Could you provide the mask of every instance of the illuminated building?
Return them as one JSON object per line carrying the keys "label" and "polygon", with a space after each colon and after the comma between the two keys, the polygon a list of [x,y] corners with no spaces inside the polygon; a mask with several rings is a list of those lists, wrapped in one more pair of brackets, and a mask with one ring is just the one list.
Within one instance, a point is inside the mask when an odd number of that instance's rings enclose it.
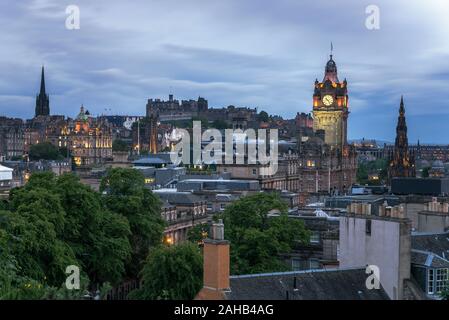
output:
{"label": "illuminated building", "polygon": [[70,132],[69,133],[70,149],[73,160],[76,166],[81,167],[87,167],[103,163],[112,158],[112,132],[111,127],[107,121],[91,117],[88,111],[85,111],[83,106],[81,106],[80,112],[75,120],[71,124]]}
{"label": "illuminated building", "polygon": [[322,82],[315,81],[315,87],[313,97],[313,133],[301,132],[298,141],[299,165],[297,170],[298,178],[298,192],[304,195],[315,193],[340,194],[347,192],[351,186],[356,181],[357,159],[355,148],[347,143],[347,123],[349,112],[347,84],[346,78],[343,82],[338,81],[337,67],[331,53],[330,58],[325,67],[325,74]]}
{"label": "illuminated building", "polygon": [[347,121],[349,112],[348,109],[348,102],[347,81],[339,82],[336,64],[331,53],[330,58],[326,65],[323,82],[315,81],[315,88],[313,98],[313,103],[314,131],[320,130],[324,130],[325,134],[324,142],[329,145],[338,148],[342,151],[347,144]]}

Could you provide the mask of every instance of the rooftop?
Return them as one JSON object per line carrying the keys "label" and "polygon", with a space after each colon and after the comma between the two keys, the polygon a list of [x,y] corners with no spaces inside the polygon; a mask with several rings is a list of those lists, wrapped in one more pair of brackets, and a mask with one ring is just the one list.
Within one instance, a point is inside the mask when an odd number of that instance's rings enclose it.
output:
{"label": "rooftop", "polygon": [[230,281],[231,291],[226,294],[228,299],[237,300],[348,300],[387,300],[389,299],[383,288],[376,290],[368,290],[365,283],[367,276],[364,269],[329,269],[327,270],[313,270],[264,274],[259,274],[236,276],[231,276]]}

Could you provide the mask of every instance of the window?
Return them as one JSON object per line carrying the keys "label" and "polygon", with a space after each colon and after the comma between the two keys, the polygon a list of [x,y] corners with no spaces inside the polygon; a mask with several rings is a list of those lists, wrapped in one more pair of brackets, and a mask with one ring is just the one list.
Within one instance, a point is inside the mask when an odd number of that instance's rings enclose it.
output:
{"label": "window", "polygon": [[320,235],[319,231],[313,231],[311,234],[310,239],[310,243],[315,243],[315,244],[320,242]]}
{"label": "window", "polygon": [[223,210],[225,209],[226,205],[227,204],[222,204],[224,203],[220,204],[220,209]]}
{"label": "window", "polygon": [[293,259],[291,260],[292,266],[292,271],[297,271],[301,270],[301,260],[299,259]]}
{"label": "window", "polygon": [[439,292],[443,291],[448,283],[447,283],[449,279],[448,278],[448,271],[449,269],[443,268],[445,269],[441,268],[440,269],[436,269],[436,277],[435,288],[435,292],[439,293]]}
{"label": "window", "polygon": [[365,232],[366,230],[366,235],[369,235],[370,237],[371,233],[371,223],[372,221],[368,219],[366,221],[366,225]]}
{"label": "window", "polygon": [[252,174],[255,175],[257,174],[257,169],[252,169]]}
{"label": "window", "polygon": [[434,292],[434,269],[428,269],[428,294],[433,294]]}
{"label": "window", "polygon": [[320,264],[318,260],[314,259],[312,259],[308,262],[310,262],[310,269],[318,269],[320,268]]}

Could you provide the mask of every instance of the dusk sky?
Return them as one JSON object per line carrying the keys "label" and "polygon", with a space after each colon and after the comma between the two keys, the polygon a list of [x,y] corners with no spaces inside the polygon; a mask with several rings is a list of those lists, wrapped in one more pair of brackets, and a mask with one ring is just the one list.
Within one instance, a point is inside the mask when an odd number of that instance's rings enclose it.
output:
{"label": "dusk sky", "polygon": [[[179,99],[196,99],[199,95],[208,99],[210,107],[224,107],[230,105],[254,107],[292,119],[297,112],[311,112],[314,78],[322,79],[332,40],[340,81],[347,77],[350,99],[349,138],[376,138],[382,140],[394,140],[400,97],[404,95],[410,143],[449,143],[449,0],[341,0],[337,1],[321,0],[147,0],[122,1],[102,0],[39,0],[31,1],[3,0],[0,4],[0,107],[2,116],[30,118],[34,115],[35,97],[39,89],[41,65],[45,65],[47,91],[50,95],[51,113],[75,117],[82,103],[93,114],[144,114],[147,98],[167,98],[170,91]],[[67,5],[77,5],[80,10],[80,30],[68,30],[65,25]],[[380,10],[380,30],[369,30],[365,25],[367,5],[377,5]]]}

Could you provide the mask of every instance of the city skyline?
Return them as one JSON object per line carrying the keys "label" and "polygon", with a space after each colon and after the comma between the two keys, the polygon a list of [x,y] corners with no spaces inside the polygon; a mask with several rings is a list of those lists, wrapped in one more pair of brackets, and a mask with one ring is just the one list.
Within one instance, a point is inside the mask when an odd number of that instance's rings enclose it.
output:
{"label": "city skyline", "polygon": [[[369,138],[393,141],[400,97],[403,93],[411,145],[419,139],[423,143],[447,143],[449,136],[443,133],[448,115],[445,92],[449,86],[449,46],[443,41],[449,31],[443,14],[449,6],[442,1],[434,1],[424,7],[416,1],[378,2],[380,10],[380,30],[368,30],[365,25],[367,3],[351,1],[323,6],[322,0],[301,5],[288,1],[266,4],[273,10],[258,10],[249,4],[227,1],[221,4],[198,1],[176,2],[138,2],[133,8],[97,0],[94,5],[86,1],[78,1],[82,23],[79,30],[66,30],[65,25],[67,1],[40,1],[1,5],[5,31],[1,36],[4,49],[0,57],[3,74],[0,84],[0,104],[3,116],[33,117],[35,96],[39,92],[40,70],[42,63],[46,68],[46,83],[52,114],[63,114],[74,117],[82,103],[94,114],[144,114],[146,98],[167,98],[170,91],[179,99],[196,98],[200,95],[208,99],[211,108],[232,105],[253,107],[291,119],[298,112],[310,112],[312,108],[313,83],[316,77],[321,80],[332,42],[340,77],[348,79],[350,117],[348,131],[350,139]],[[10,21],[19,19],[22,23],[13,25]],[[426,18],[430,13],[434,17],[430,22]]]}

